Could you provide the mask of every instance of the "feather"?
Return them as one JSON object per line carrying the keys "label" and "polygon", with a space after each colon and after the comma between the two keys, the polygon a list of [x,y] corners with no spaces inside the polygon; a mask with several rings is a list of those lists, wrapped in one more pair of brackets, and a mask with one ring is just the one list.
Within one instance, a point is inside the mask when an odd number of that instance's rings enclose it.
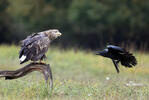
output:
{"label": "feather", "polygon": [[118,53],[119,52],[123,53],[121,52],[126,52],[126,50],[117,46],[112,45],[108,45],[107,48],[109,51],[110,52],[114,53],[113,52],[115,53],[116,51]]}
{"label": "feather", "polygon": [[136,65],[137,64],[137,60],[136,59],[131,53],[127,52],[127,54],[126,52],[120,60],[122,65],[126,66],[127,67],[132,67]]}
{"label": "feather", "polygon": [[26,58],[25,54],[24,56],[23,54],[20,59],[21,62],[23,62]]}

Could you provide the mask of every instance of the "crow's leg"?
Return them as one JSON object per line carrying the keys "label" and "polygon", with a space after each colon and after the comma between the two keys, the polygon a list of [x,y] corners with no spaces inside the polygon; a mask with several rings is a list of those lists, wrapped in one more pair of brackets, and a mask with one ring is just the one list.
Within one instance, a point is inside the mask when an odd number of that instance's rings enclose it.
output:
{"label": "crow's leg", "polygon": [[117,60],[116,63],[119,68],[118,64],[120,61],[121,60]]}
{"label": "crow's leg", "polygon": [[112,59],[113,62],[117,72],[118,74],[120,72],[118,68],[118,63],[114,60]]}

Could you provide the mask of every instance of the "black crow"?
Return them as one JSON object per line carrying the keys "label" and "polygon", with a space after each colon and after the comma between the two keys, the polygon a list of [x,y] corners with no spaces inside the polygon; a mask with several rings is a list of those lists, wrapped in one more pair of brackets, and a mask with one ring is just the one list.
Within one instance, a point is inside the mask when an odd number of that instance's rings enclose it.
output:
{"label": "black crow", "polygon": [[113,62],[116,69],[117,73],[119,73],[118,63],[121,62],[122,65],[126,67],[130,68],[136,65],[137,64],[137,60],[136,59],[132,54],[133,53],[130,53],[124,49],[120,47],[112,45],[108,45],[103,51],[98,51],[97,50],[96,55],[100,55],[104,57],[111,58]]}

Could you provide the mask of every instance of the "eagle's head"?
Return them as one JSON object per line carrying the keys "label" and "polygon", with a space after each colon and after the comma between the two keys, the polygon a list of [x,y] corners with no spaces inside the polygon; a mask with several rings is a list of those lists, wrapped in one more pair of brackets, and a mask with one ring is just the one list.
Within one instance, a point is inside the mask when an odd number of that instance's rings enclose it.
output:
{"label": "eagle's head", "polygon": [[62,35],[59,31],[60,30],[55,29],[52,29],[45,31],[45,33],[49,38],[49,39],[53,40]]}

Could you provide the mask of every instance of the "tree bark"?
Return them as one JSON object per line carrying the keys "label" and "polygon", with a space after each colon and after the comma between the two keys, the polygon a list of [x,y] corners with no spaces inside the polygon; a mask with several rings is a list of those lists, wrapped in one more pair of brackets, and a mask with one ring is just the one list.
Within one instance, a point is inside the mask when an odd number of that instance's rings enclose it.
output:
{"label": "tree bark", "polygon": [[50,85],[50,89],[52,92],[53,87],[53,83],[52,72],[49,64],[39,63],[31,63],[27,65],[22,68],[18,69],[14,71],[0,71],[0,78],[3,77],[5,77],[6,80],[16,79],[24,76],[34,71],[38,71],[44,74],[45,82],[46,80],[47,85]]}

